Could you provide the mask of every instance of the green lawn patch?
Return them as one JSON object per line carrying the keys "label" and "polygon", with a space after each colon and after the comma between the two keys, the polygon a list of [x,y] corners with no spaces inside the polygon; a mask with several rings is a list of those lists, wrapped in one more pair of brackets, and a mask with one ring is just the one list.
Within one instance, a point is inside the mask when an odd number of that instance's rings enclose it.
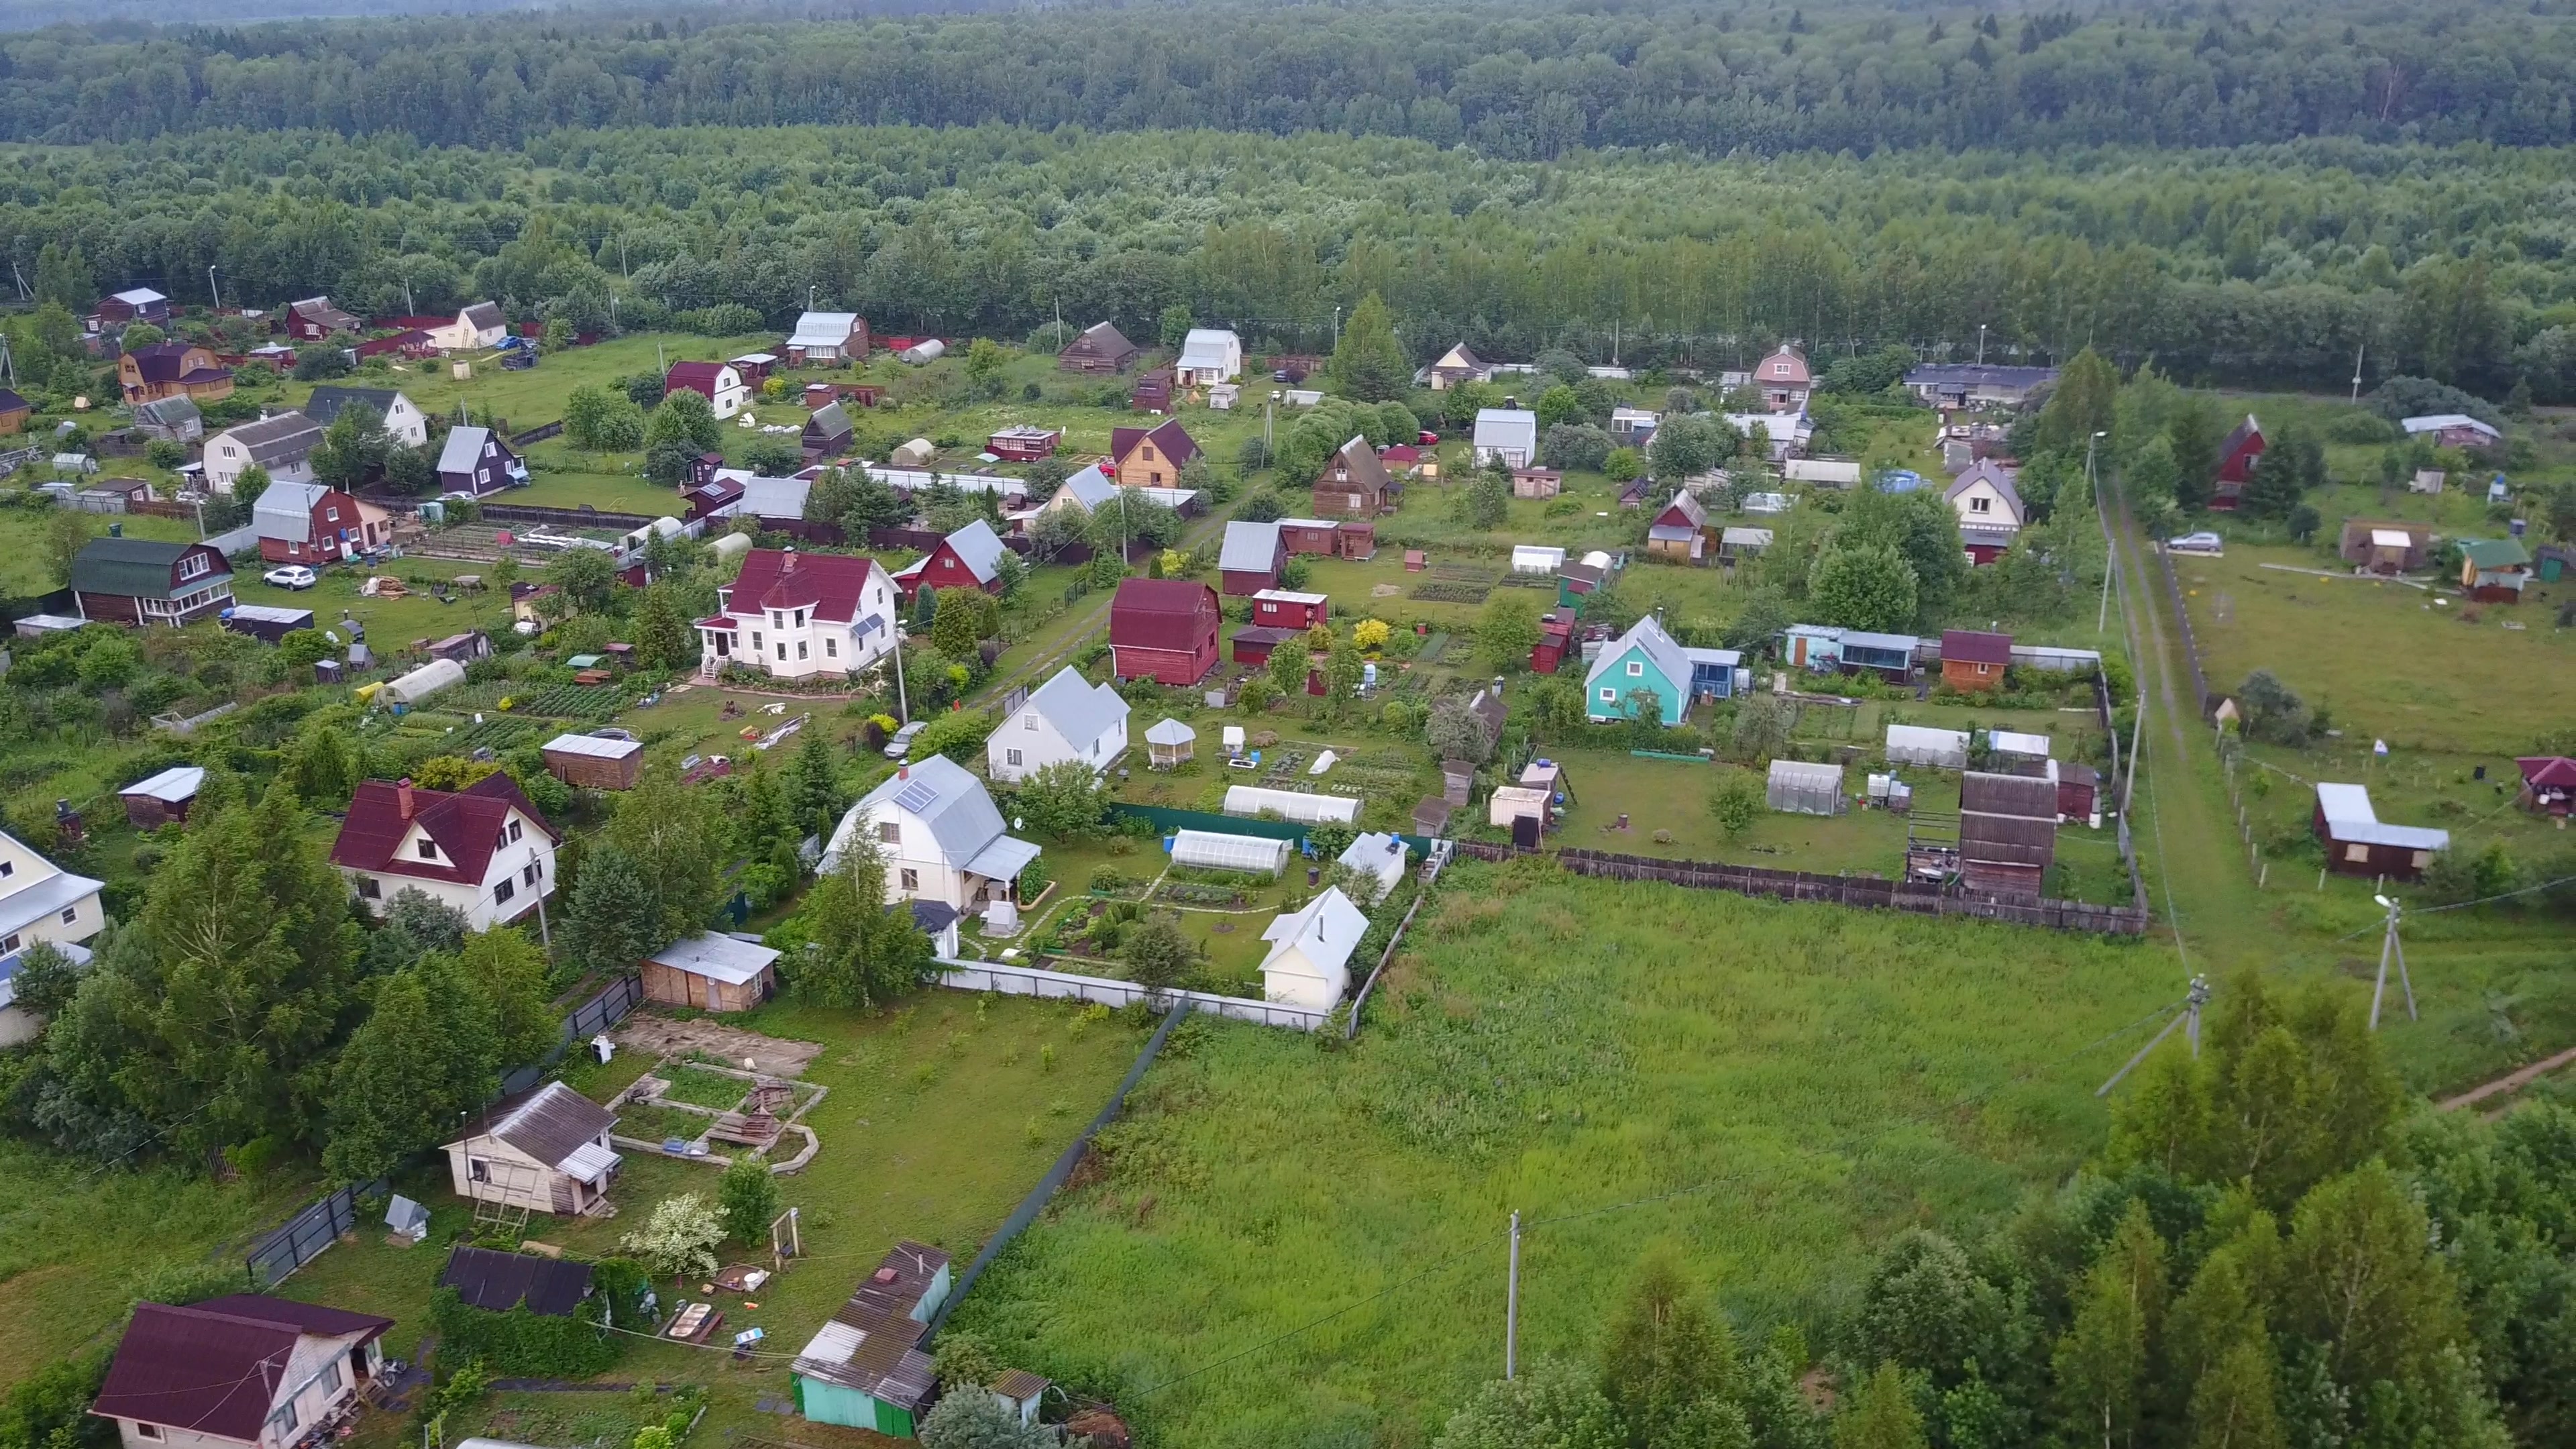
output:
{"label": "green lawn patch", "polygon": [[668,1085],[662,1094],[666,1099],[722,1110],[733,1110],[750,1090],[750,1084],[740,1078],[692,1066],[679,1065],[663,1067],[656,1072]]}

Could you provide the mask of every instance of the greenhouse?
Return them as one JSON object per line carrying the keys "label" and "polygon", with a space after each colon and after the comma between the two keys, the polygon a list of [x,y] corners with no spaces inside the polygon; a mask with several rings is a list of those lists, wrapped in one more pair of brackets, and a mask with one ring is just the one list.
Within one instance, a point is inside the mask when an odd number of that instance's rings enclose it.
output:
{"label": "greenhouse", "polygon": [[1293,844],[1287,840],[1183,829],[1172,838],[1170,849],[1172,864],[1179,866],[1275,876],[1284,868]]}
{"label": "greenhouse", "polygon": [[1223,809],[1225,814],[1239,816],[1274,814],[1286,820],[1303,824],[1356,822],[1361,803],[1357,798],[1324,795],[1254,786],[1237,785],[1227,789]]}
{"label": "greenhouse", "polygon": [[1837,765],[1776,759],[1770,765],[1766,796],[1769,808],[1780,812],[1830,816],[1842,814],[1848,805],[1841,793],[1842,769]]}
{"label": "greenhouse", "polygon": [[1886,758],[1890,764],[1912,764],[1963,770],[1968,764],[1968,731],[1893,724],[1887,727],[1885,749]]}

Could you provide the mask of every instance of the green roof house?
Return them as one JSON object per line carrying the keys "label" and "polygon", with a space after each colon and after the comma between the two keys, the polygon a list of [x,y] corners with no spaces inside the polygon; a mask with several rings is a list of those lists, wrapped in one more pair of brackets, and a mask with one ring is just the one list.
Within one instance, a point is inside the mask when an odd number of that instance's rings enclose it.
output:
{"label": "green roof house", "polygon": [[1603,649],[1586,675],[1587,717],[1596,723],[1636,718],[1639,691],[1650,692],[1658,702],[1661,722],[1668,727],[1680,725],[1688,704],[1692,667],[1687,653],[1652,615],[1640,619],[1626,634]]}
{"label": "green roof house", "polygon": [[2518,540],[2509,538],[2490,540],[2462,540],[2460,546],[2462,559],[2461,586],[2474,602],[2518,602],[2532,577],[2531,556]]}
{"label": "green roof house", "polygon": [[224,555],[208,545],[110,537],[90,539],[72,561],[70,582],[81,616],[89,620],[179,626],[210,616],[233,604],[232,571]]}
{"label": "green roof house", "polygon": [[844,1305],[816,1333],[791,1365],[796,1408],[810,1422],[868,1429],[892,1437],[911,1438],[934,1393],[935,1380],[931,1356],[921,1348],[930,1321],[951,1291],[950,1257],[943,1250],[905,1240],[890,1250]]}

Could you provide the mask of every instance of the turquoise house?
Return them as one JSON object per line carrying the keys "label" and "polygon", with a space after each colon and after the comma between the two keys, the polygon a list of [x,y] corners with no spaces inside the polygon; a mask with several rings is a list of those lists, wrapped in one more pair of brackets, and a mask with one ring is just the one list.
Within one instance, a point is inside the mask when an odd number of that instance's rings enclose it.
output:
{"label": "turquoise house", "polygon": [[1650,691],[1659,703],[1661,723],[1668,727],[1680,725],[1688,707],[1694,665],[1686,651],[1653,616],[1641,618],[1625,635],[1603,648],[1586,675],[1586,706],[1588,718],[1597,723],[1634,719],[1638,691]]}
{"label": "turquoise house", "polygon": [[892,1437],[911,1438],[934,1393],[935,1379],[932,1358],[921,1346],[931,1319],[950,1294],[950,1255],[928,1245],[906,1241],[898,1243],[793,1361],[792,1376],[797,1412],[812,1422],[867,1429]]}

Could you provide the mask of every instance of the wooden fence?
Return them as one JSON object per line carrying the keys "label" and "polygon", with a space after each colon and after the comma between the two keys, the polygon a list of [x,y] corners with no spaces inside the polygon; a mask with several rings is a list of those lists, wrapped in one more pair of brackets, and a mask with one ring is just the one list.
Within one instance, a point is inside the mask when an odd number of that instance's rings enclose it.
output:
{"label": "wooden fence", "polygon": [[565,430],[565,421],[557,420],[510,436],[508,440],[513,447],[522,447],[561,435]]}
{"label": "wooden fence", "polygon": [[[2097,934],[2141,935],[2149,917],[2142,908],[1970,891],[1960,887],[1859,876],[1822,875],[1719,863],[1657,859],[1570,848],[1554,852],[1558,866],[1572,873],[1615,880],[1650,881],[1782,900],[1998,921]],[[1509,846],[1463,841],[1454,844],[1458,854],[1496,862],[1528,853]]]}

